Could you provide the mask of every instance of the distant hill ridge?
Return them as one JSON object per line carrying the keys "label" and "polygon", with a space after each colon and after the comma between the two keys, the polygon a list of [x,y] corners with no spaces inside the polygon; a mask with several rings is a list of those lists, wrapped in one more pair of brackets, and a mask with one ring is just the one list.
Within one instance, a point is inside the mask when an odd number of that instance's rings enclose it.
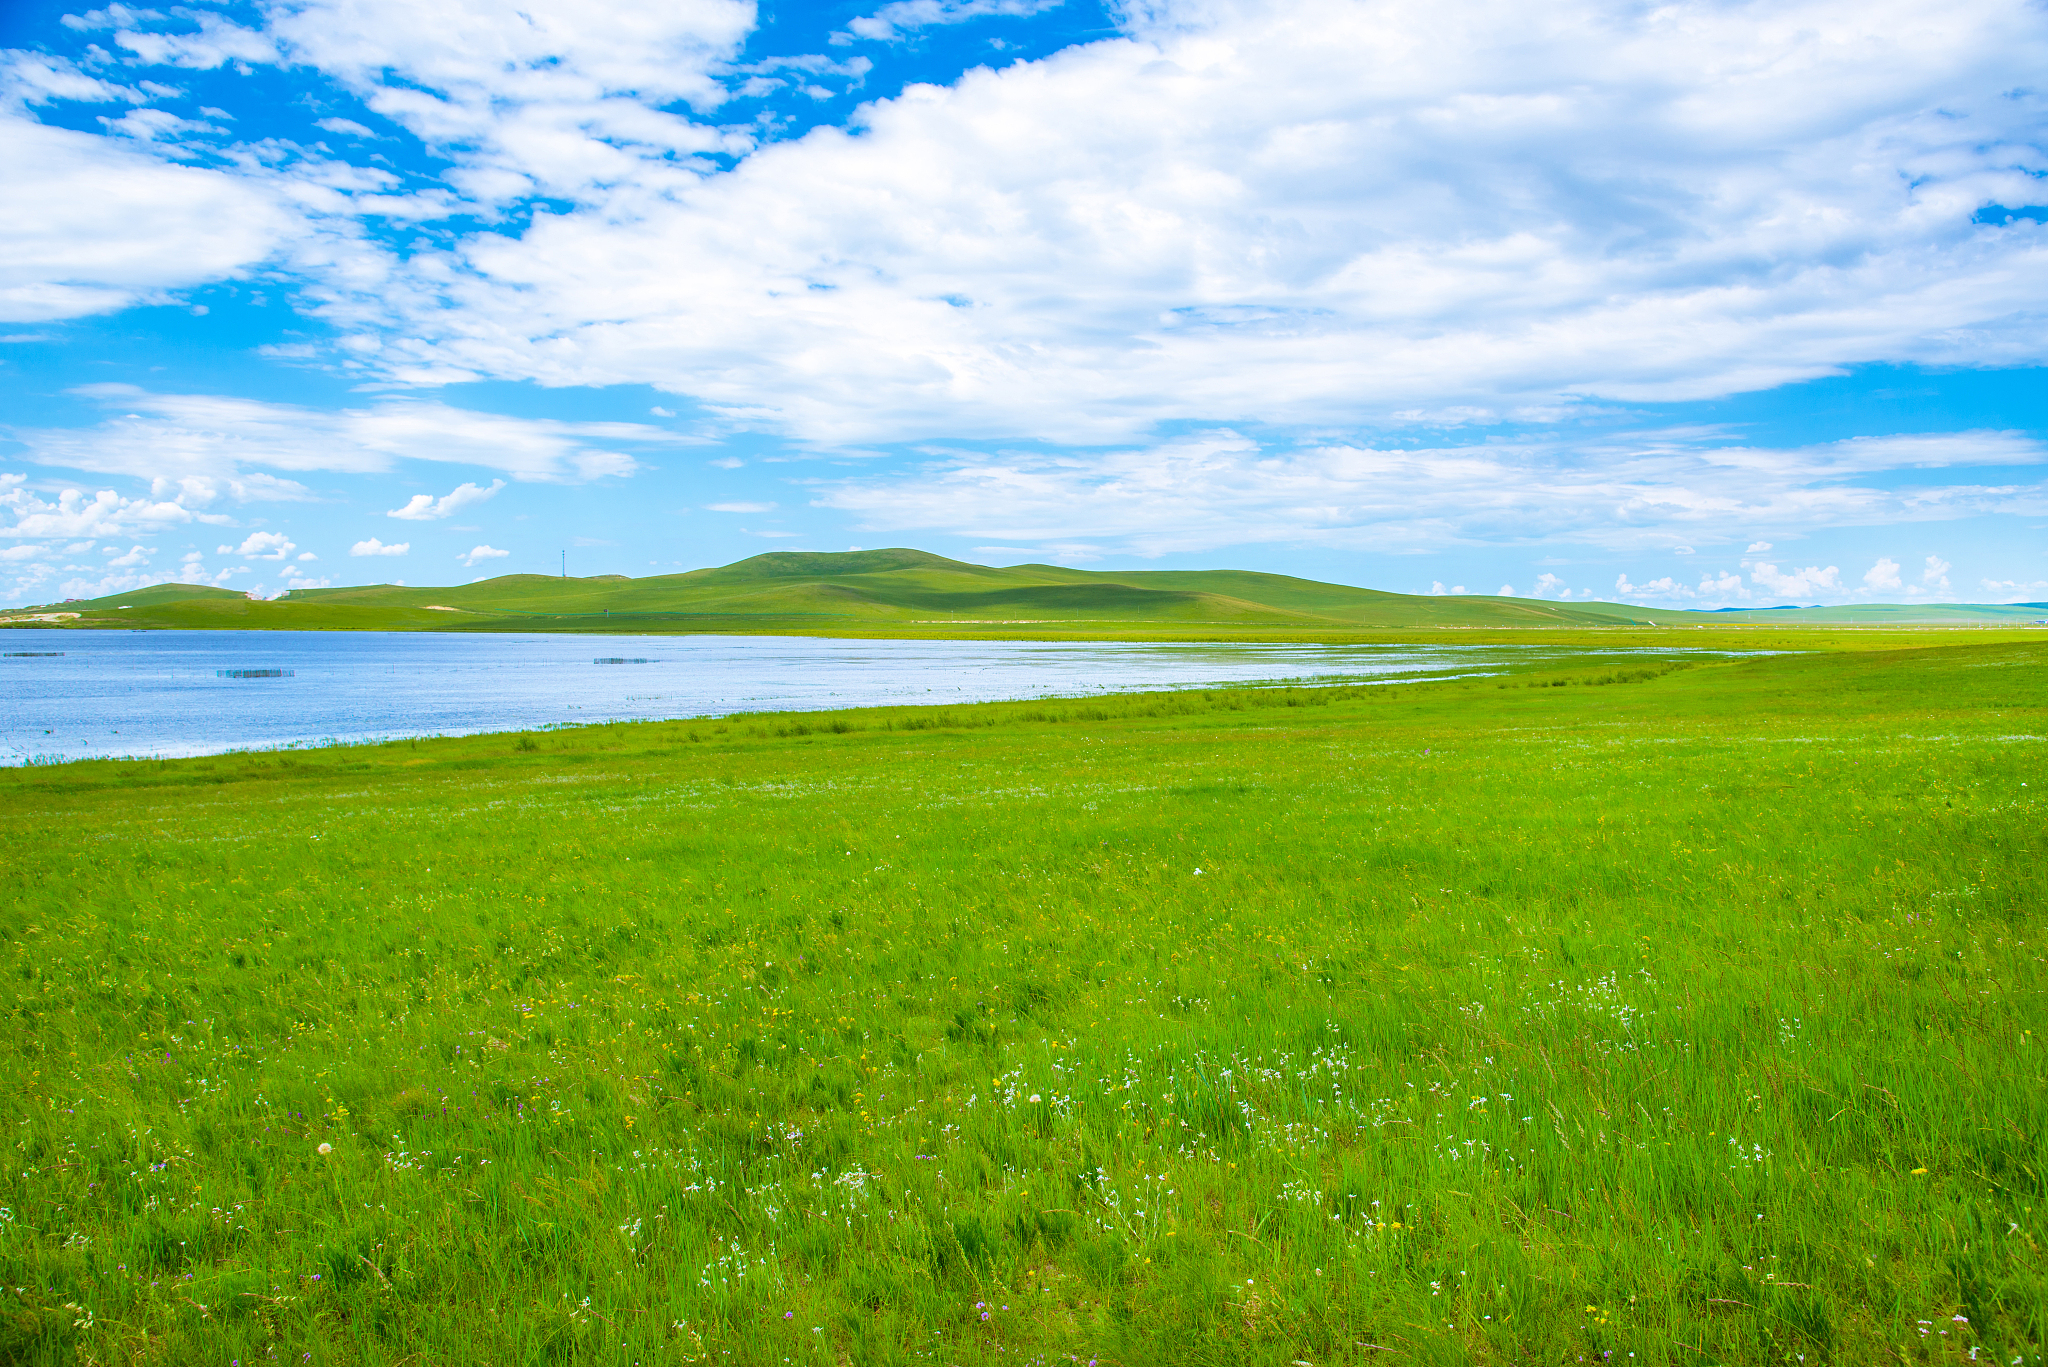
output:
{"label": "distant hill ridge", "polygon": [[1090,571],[1036,564],[991,568],[905,547],[833,553],[774,551],[718,568],[652,577],[508,575],[465,585],[424,588],[394,585],[298,590],[266,604],[226,589],[170,583],[61,607],[97,624],[460,630],[590,630],[605,621],[634,629],[734,629],[750,622],[824,628],[962,624],[1000,625],[1145,623],[1166,626],[1232,625],[1313,628],[1487,628],[1729,624],[1731,620],[1826,624],[1996,623],[2038,618],[2048,605],[1865,605],[1835,608],[1782,607],[1686,612],[1593,601],[1557,602],[1488,595],[1410,596],[1249,570]]}

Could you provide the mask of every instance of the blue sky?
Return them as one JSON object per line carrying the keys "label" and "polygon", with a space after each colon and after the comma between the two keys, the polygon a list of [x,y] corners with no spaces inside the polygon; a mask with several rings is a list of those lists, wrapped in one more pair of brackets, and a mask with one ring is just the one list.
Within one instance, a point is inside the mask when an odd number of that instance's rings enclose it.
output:
{"label": "blue sky", "polygon": [[256,591],[381,581],[438,584],[521,571],[648,574],[729,562],[765,550],[912,545],[987,563],[1259,568],[1409,592],[1498,592],[1711,607],[1803,602],[2048,600],[2048,93],[2048,12],[2026,2],[1515,5],[1472,0],[1423,7],[1338,0],[941,0],[816,4],[328,0],[95,10],[27,0],[0,14],[0,603],[44,602],[178,579]]}

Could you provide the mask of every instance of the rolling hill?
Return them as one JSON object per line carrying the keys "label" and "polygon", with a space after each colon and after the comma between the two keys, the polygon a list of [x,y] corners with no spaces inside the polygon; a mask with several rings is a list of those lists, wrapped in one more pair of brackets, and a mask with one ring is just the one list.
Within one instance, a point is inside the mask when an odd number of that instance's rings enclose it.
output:
{"label": "rolling hill", "polygon": [[653,578],[509,575],[460,586],[423,588],[394,585],[298,590],[274,601],[257,601],[223,588],[167,584],[103,598],[21,611],[77,613],[79,626],[474,631],[822,631],[867,634],[958,629],[1294,628],[1298,630],[1588,628],[1644,626],[2019,624],[2048,616],[2048,605],[1881,605],[1707,613],[1661,610],[1593,601],[1565,603],[1492,596],[1418,597],[1244,570],[1090,572],[1050,565],[983,567],[908,548],[838,553],[770,552],[727,566]]}

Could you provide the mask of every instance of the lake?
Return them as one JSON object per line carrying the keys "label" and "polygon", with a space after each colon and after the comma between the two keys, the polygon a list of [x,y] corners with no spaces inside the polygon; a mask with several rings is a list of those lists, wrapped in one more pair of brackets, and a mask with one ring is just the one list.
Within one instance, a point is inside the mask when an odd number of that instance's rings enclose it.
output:
{"label": "lake", "polygon": [[1369,681],[1493,672],[1516,659],[1559,654],[1543,646],[1334,646],[846,640],[796,637],[178,631],[114,632],[9,629],[0,640],[0,764],[113,756],[178,756],[630,720],[1086,695],[1221,685]]}

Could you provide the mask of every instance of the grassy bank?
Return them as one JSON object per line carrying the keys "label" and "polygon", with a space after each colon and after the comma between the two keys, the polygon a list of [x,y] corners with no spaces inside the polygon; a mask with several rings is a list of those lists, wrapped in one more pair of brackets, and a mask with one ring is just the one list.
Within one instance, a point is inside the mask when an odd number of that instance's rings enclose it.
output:
{"label": "grassy bank", "polygon": [[2048,648],[1991,643],[1368,689],[1236,692],[641,725],[160,763],[95,763],[1,771],[6,910],[0,1360],[27,1362],[1157,1363],[2037,1361],[2048,1326],[2042,916]]}

